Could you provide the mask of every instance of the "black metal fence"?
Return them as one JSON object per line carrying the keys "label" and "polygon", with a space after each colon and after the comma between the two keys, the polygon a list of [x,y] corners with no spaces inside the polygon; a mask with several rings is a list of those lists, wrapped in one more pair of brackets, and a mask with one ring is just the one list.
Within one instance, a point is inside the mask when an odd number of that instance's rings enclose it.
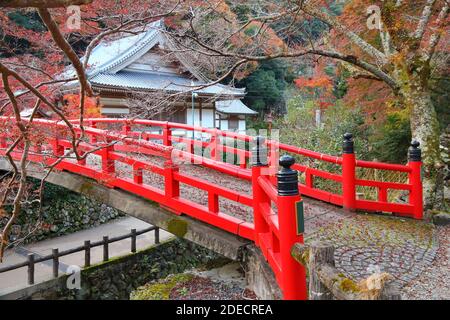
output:
{"label": "black metal fence", "polygon": [[137,231],[132,228],[130,233],[124,235],[111,238],[104,236],[102,240],[93,242],[86,240],[82,246],[81,246],[66,250],[60,252],[58,248],[52,249],[52,254],[36,258],[35,254],[33,253],[28,254],[27,261],[12,265],[0,268],[0,274],[10,271],[25,267],[28,267],[28,284],[30,285],[34,284],[35,264],[51,260],[53,261],[53,277],[57,278],[59,274],[59,258],[65,256],[83,251],[85,252],[84,267],[89,267],[91,264],[91,249],[96,247],[103,246],[103,261],[106,262],[109,260],[109,244],[129,238],[131,238],[131,252],[136,253],[136,242],[137,236],[153,231],[154,231],[154,239],[155,244],[160,244],[159,228],[154,226]]}

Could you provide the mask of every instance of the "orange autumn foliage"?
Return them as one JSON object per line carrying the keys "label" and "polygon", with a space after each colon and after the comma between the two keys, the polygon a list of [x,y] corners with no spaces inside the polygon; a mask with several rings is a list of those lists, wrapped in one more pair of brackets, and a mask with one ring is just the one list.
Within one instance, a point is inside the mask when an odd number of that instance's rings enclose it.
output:
{"label": "orange autumn foliage", "polygon": [[[70,119],[75,119],[79,118],[80,114],[80,96],[77,94],[68,94],[64,95],[63,102],[64,102],[63,111],[66,116]],[[97,98],[85,97],[84,110],[84,118],[97,118],[102,117],[101,111],[101,107],[99,103]]]}
{"label": "orange autumn foliage", "polygon": [[309,88],[318,88],[323,89],[327,91],[331,90],[333,86],[332,80],[328,76],[325,76],[321,77],[317,77],[311,78],[301,77],[297,79],[294,80],[295,83],[297,87],[302,88],[306,87]]}

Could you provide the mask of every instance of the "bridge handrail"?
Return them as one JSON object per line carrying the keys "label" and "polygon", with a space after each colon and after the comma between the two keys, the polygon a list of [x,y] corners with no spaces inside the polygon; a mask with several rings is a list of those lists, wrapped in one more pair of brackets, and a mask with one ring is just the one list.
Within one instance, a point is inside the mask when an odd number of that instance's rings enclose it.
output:
{"label": "bridge handrail", "polygon": [[[269,148],[275,146],[289,153],[336,165],[340,168],[341,172],[331,172],[326,169],[314,168],[300,164],[295,164],[294,168],[305,174],[305,183],[300,185],[302,192],[306,195],[325,201],[355,209],[371,210],[382,207],[384,211],[399,209],[401,214],[412,214],[410,205],[406,204],[388,202],[387,190],[391,189],[417,193],[418,187],[417,170],[413,171],[414,166],[408,165],[393,164],[355,159],[350,161],[352,168],[350,173],[344,178],[344,159],[347,155],[339,156],[333,156],[273,141],[267,139],[266,144]],[[171,153],[179,154],[184,159],[189,158],[217,171],[247,180],[251,180],[251,173],[246,164],[250,157],[250,151],[216,143],[221,136],[248,142],[254,137],[237,133],[170,122],[139,119],[88,118],[84,121],[94,127],[99,123],[119,123],[123,125],[122,134],[116,133],[87,126],[85,132],[96,137],[105,137],[112,140],[121,140],[126,144],[137,146],[165,154],[166,158]],[[408,175],[408,182],[385,181],[360,177],[354,172],[357,168],[373,170],[384,170],[396,173],[404,173]],[[378,195],[377,206],[373,205],[374,200],[352,199],[346,202],[349,196],[344,195],[344,184],[350,184],[355,186],[376,188]],[[180,129],[208,133],[212,142],[200,141],[186,137],[171,136],[171,129]],[[314,176],[341,184],[342,194],[332,190],[325,190],[314,184]],[[240,170],[235,165],[224,163],[218,158],[219,151],[240,156]],[[130,126],[134,124],[160,128],[163,133],[159,134],[132,131]],[[205,157],[194,155],[194,145],[198,145],[202,148],[211,148],[211,160]],[[185,143],[191,149],[187,151],[178,151],[171,146],[173,141]],[[35,122],[45,124],[55,124],[63,129],[66,125],[61,121],[56,121],[40,119],[34,119]],[[409,204],[417,203],[416,216],[421,209],[417,196],[409,198]],[[150,142],[148,139],[156,139],[163,140],[163,145]],[[79,120],[73,120],[74,128],[78,133],[81,129],[76,125]],[[144,136],[146,140],[133,138]]]}
{"label": "bridge handrail", "polygon": [[[170,129],[174,128],[207,133],[238,139],[243,141],[250,142],[254,137],[233,132],[217,129],[207,128],[185,124],[163,121],[140,119],[132,119],[94,118],[85,119],[85,122],[102,123],[124,123],[129,125],[136,124],[145,125],[164,128],[165,127]],[[275,142],[281,150],[308,157],[319,160],[337,164],[342,164],[342,157],[330,155],[306,149],[277,142],[271,140],[267,140],[267,145],[270,146]],[[356,165],[359,167],[406,172],[410,172],[411,170],[408,166],[399,164],[391,164],[374,161],[360,160],[356,160]],[[183,139],[187,141],[193,140],[188,137],[184,138],[173,137],[173,140],[178,140]],[[230,150],[237,149],[227,146],[223,146]],[[78,120],[70,120],[74,123],[78,123]],[[246,150],[246,156],[249,157],[249,152]]]}

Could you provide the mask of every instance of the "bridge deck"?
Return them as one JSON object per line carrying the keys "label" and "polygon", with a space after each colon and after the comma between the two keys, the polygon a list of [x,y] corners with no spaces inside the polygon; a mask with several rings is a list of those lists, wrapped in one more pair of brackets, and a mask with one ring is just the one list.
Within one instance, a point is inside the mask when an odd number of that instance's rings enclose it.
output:
{"label": "bridge deck", "polygon": [[[307,236],[326,226],[336,223],[354,215],[340,207],[310,198],[304,197],[305,234]],[[233,190],[241,194],[252,196],[252,187],[250,181],[245,180],[221,173],[211,169],[198,165],[188,163],[179,165],[179,172],[212,183],[221,187]],[[240,204],[225,198],[219,198],[220,211],[226,214],[237,218],[247,222],[253,223],[253,211],[251,207]],[[180,183],[180,197],[187,199],[204,206],[208,207],[208,192],[186,184]],[[150,186],[157,188],[163,191],[165,182],[163,176],[145,170],[143,173],[143,183]],[[134,158],[151,163],[162,168],[166,159],[160,157],[141,154],[137,156],[134,153]],[[116,176],[122,178],[128,178],[132,176],[132,168],[122,163],[116,163],[115,172]],[[87,158],[87,165],[101,171],[101,159],[98,155],[90,154]],[[273,205],[272,210],[277,213],[277,207]],[[76,163],[75,159],[70,161]]]}

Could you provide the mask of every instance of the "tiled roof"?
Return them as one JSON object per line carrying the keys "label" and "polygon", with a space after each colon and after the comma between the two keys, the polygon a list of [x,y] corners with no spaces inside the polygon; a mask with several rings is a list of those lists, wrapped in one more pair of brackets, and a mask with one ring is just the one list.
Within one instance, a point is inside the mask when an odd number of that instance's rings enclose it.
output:
{"label": "tiled roof", "polygon": [[[107,42],[102,42],[93,49],[90,56],[88,64],[87,76],[93,87],[98,86],[106,87],[116,90],[136,90],[140,91],[159,90],[164,90],[174,92],[178,92],[189,91],[193,79],[195,86],[207,85],[206,81],[200,81],[198,76],[194,79],[184,75],[175,73],[161,73],[149,71],[131,71],[126,68],[140,58],[157,44],[161,42],[167,41],[166,36],[159,31],[163,26],[162,20],[151,23],[146,30],[136,35],[123,37],[113,41]],[[229,97],[242,98],[245,94],[245,89],[234,88],[230,86],[218,84],[196,90],[199,94],[215,96],[222,95]],[[76,74],[73,69],[69,69],[63,75],[63,77],[72,77]],[[77,81],[71,81],[64,87],[69,89],[79,85]],[[190,70],[193,66],[187,66],[192,75],[197,74],[196,70]]]}
{"label": "tiled roof", "polygon": [[[179,76],[172,74],[166,74],[150,72],[121,71],[114,74],[100,73],[90,79],[91,83],[95,85],[115,88],[120,87],[132,90],[162,90],[170,92],[178,92],[189,91],[191,86],[203,86],[205,83],[198,81],[193,81],[188,78]],[[217,84],[194,91],[197,93],[205,95],[212,95],[235,96],[237,95],[244,96],[245,93],[243,89],[238,89],[219,84]]]}
{"label": "tiled roof", "polygon": [[242,101],[238,100],[225,100],[223,101],[216,101],[216,110],[222,113],[229,114],[237,114],[254,115],[259,113],[247,107]]}

